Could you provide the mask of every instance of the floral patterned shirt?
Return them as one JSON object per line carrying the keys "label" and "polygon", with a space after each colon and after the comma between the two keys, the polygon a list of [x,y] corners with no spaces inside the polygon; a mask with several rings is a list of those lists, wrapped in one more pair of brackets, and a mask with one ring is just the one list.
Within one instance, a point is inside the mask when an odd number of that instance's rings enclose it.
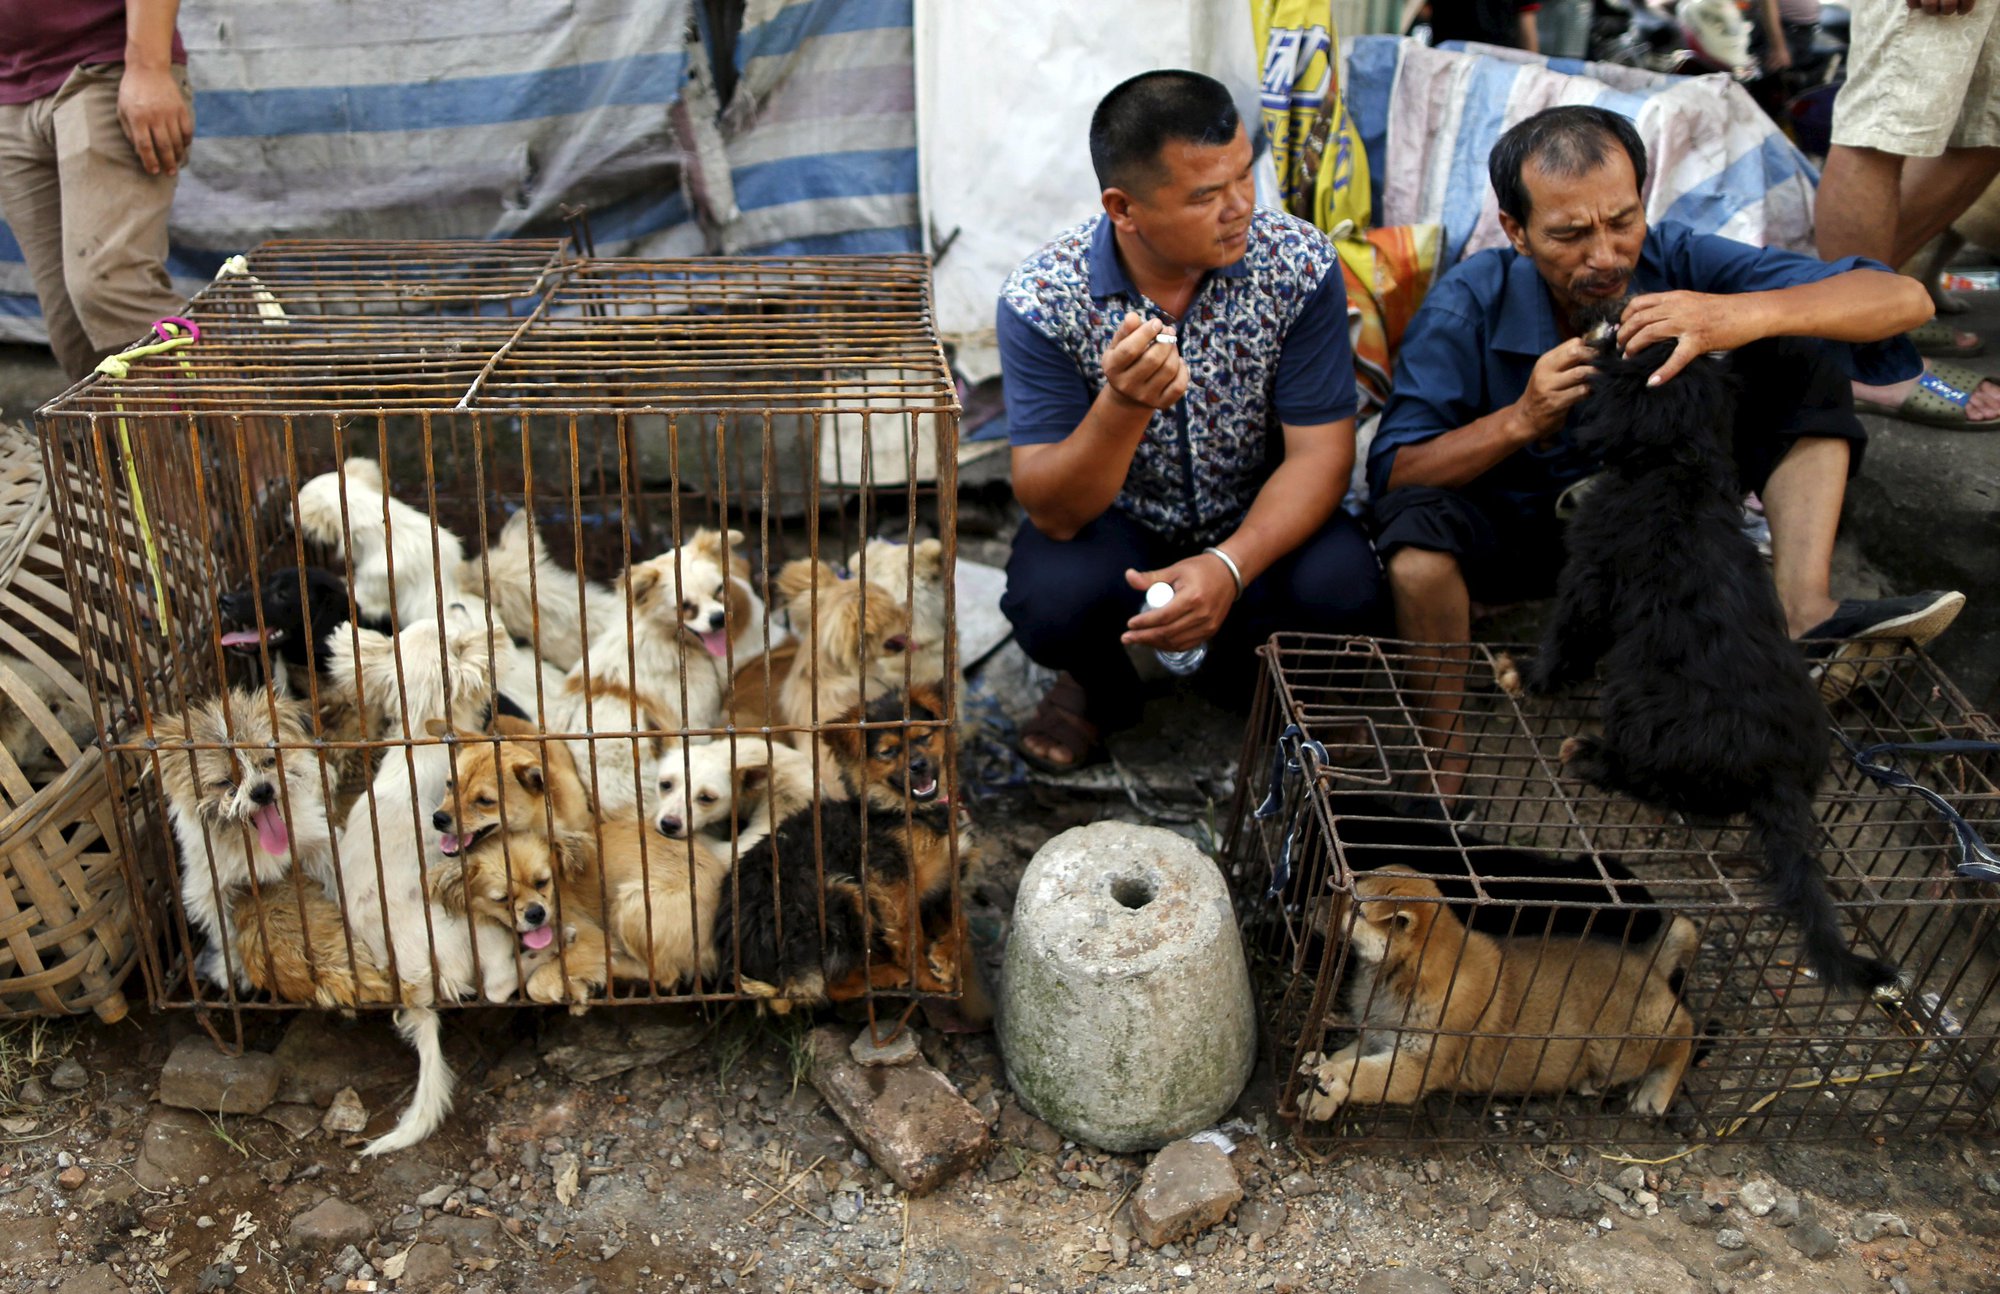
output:
{"label": "floral patterned shirt", "polygon": [[[1344,286],[1333,244],[1311,225],[1279,211],[1255,210],[1244,257],[1206,277],[1181,319],[1173,320],[1136,290],[1117,257],[1113,226],[1102,214],[1064,233],[1025,261],[1002,288],[996,319],[1011,444],[1060,442],[1079,426],[1104,382],[1100,359],[1126,312],[1170,319],[1191,372],[1188,393],[1173,408],[1153,414],[1114,506],[1153,531],[1192,548],[1219,541],[1236,527],[1283,454],[1281,423],[1304,427],[1353,417],[1356,401]],[[1328,490],[1344,491],[1346,482],[1328,482]]]}

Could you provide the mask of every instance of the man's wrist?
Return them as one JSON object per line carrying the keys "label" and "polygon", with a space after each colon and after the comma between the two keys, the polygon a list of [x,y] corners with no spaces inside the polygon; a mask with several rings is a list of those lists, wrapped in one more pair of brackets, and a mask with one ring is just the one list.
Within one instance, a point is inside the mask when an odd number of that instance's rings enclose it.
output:
{"label": "man's wrist", "polygon": [[164,51],[145,49],[128,41],[125,51],[124,63],[127,70],[136,70],[144,72],[168,72],[172,66],[171,47]]}

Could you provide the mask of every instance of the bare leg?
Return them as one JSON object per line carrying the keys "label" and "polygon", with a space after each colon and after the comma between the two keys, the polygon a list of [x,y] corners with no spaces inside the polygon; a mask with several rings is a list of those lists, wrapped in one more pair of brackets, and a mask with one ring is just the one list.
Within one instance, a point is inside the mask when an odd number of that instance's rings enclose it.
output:
{"label": "bare leg", "polygon": [[1985,191],[2000,170],[2000,148],[1947,149],[1940,157],[1910,159],[1902,170],[1893,255],[1887,262],[1896,266],[1916,255],[1923,245],[1950,227]]}
{"label": "bare leg", "polygon": [[1898,223],[1887,215],[1897,209],[1904,158],[1876,150],[1836,145],[1830,150],[1822,176],[1815,209],[1817,249],[1822,259],[1833,260],[1854,254],[1892,263]]}
{"label": "bare leg", "polygon": [[[1386,564],[1399,637],[1415,644],[1463,644],[1470,639],[1470,596],[1456,559],[1447,553],[1406,547],[1395,552]],[[1443,798],[1459,794],[1468,763],[1464,737],[1459,728],[1465,671],[1470,659],[1468,650],[1419,648],[1412,652],[1406,684],[1418,709],[1419,739],[1439,752],[1436,791]]]}
{"label": "bare leg", "polygon": [[1774,579],[1790,636],[1797,637],[1830,617],[1838,607],[1830,592],[1830,566],[1846,483],[1850,453],[1849,443],[1839,439],[1807,438],[1799,440],[1772,471],[1761,495],[1771,528]]}
{"label": "bare leg", "polygon": [[[2000,164],[1993,149],[1948,150],[1939,158],[1910,160],[1882,151],[1835,145],[1829,153],[1816,204],[1817,250],[1824,260],[1852,255],[1865,256],[1893,265],[1900,264],[1959,215],[1980,195]],[[1966,416],[1975,423],[2000,418],[2000,383],[1981,381],[1970,401]],[[1915,380],[1879,387],[1855,383],[1854,396],[1890,406],[1899,405],[1914,386]],[[1926,182],[1944,192],[1913,193],[1912,186]]]}

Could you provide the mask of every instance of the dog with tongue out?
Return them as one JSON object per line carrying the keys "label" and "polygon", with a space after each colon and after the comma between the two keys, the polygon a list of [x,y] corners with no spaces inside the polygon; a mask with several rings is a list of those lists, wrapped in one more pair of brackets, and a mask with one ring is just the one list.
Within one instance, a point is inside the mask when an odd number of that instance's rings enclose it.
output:
{"label": "dog with tongue out", "polygon": [[207,944],[196,961],[197,973],[214,985],[249,992],[254,987],[244,965],[234,957],[237,940],[231,910],[246,890],[267,891],[298,865],[323,886],[332,887],[333,840],[305,704],[262,688],[221,693],[176,716],[154,716],[152,726],[157,767],[179,848],[182,907],[190,926]]}

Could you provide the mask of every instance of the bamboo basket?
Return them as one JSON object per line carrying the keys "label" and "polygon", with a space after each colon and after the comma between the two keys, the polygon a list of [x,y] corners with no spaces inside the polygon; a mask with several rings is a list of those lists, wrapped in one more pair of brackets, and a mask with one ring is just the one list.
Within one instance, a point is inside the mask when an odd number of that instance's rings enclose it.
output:
{"label": "bamboo basket", "polygon": [[0,426],[0,717],[12,739],[0,741],[0,960],[0,1018],[94,1013],[107,1022],[119,1021],[129,1009],[121,987],[139,952],[104,753],[95,743],[92,701],[86,684],[42,456],[33,433],[20,426]]}

